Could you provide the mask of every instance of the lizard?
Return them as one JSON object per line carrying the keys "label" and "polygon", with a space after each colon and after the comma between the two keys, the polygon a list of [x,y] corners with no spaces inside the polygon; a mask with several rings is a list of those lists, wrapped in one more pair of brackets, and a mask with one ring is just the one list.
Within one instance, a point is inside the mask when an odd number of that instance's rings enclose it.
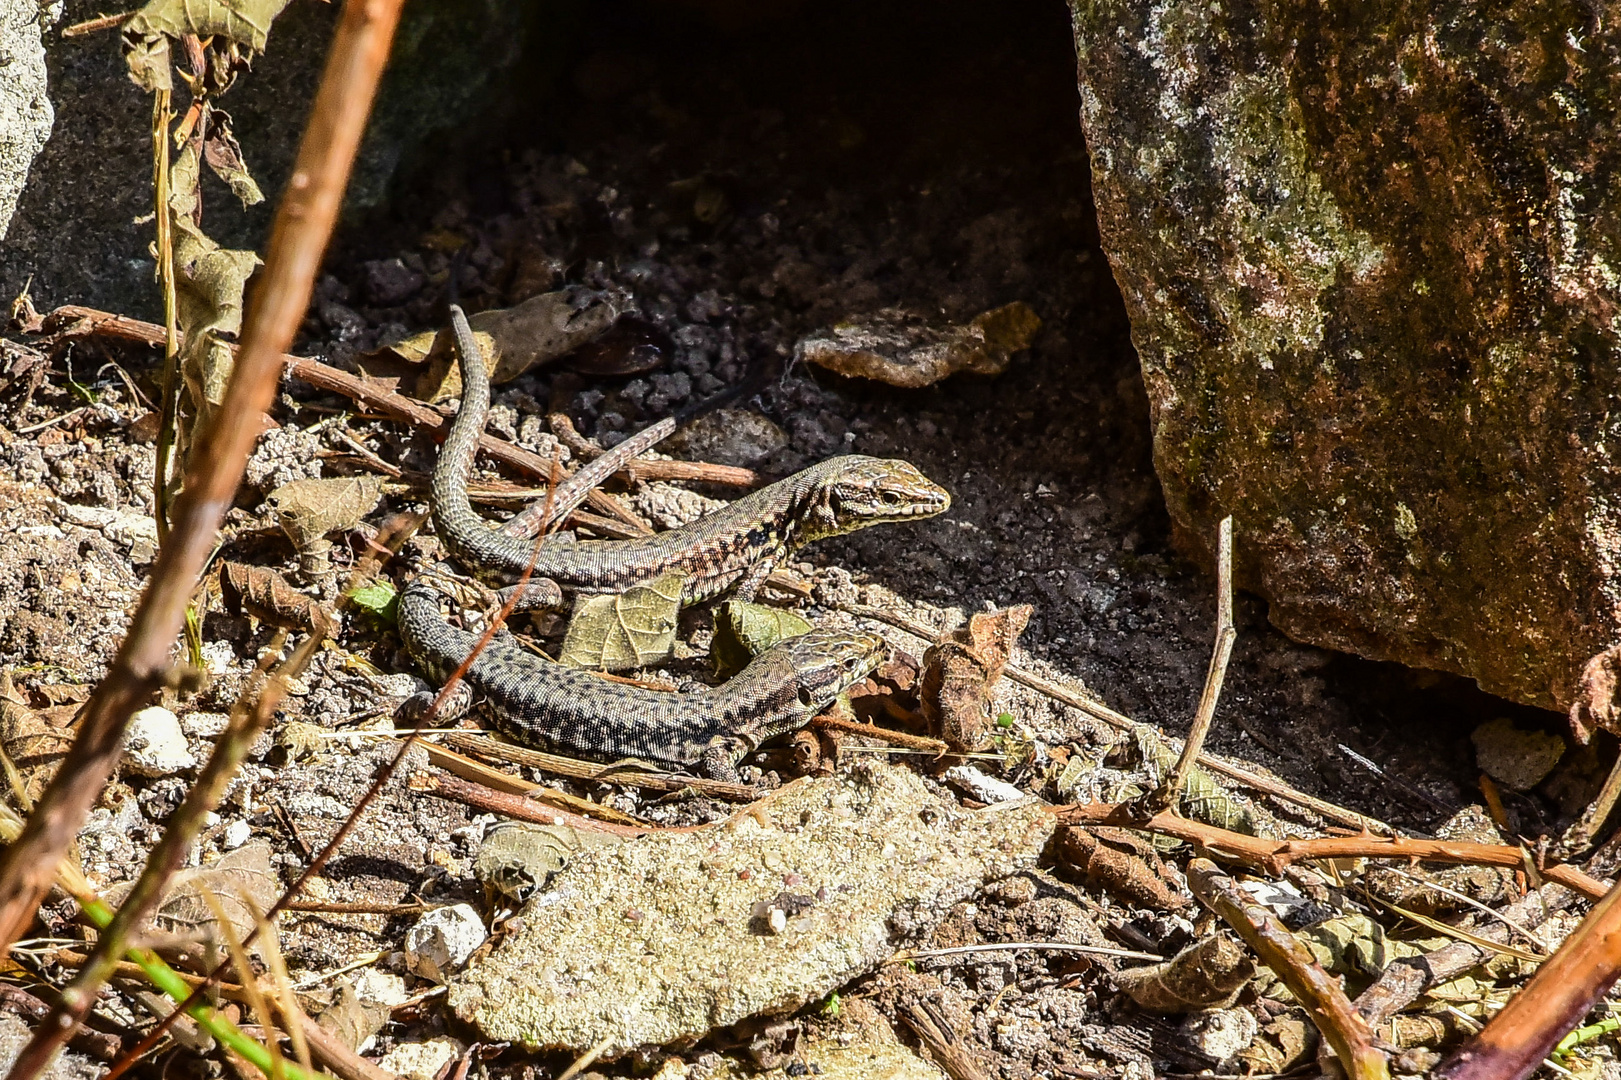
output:
{"label": "lizard", "polygon": [[805,544],[886,522],[922,519],[949,509],[951,496],[908,462],[860,455],[835,456],[749,494],[685,526],[634,540],[548,540],[537,551],[534,541],[496,531],[472,509],[466,487],[489,406],[490,387],[481,352],[460,308],[451,308],[462,393],[460,406],[442,447],[431,480],[431,509],[435,530],[446,549],[480,578],[510,586],[532,565],[533,581],[523,600],[524,607],[538,606],[539,579],[548,579],[572,595],[616,593],[672,574],[683,577],[682,608],[732,591],[748,600],[777,565]]}
{"label": "lizard", "polygon": [[[471,664],[444,711],[457,716],[473,703],[469,687],[480,695],[483,710],[497,728],[524,745],[609,762],[628,758],[698,771],[714,779],[737,782],[737,761],[771,738],[800,728],[878,666],[885,652],[882,637],[868,632],[818,629],[768,648],[722,686],[681,692],[663,692],[617,682],[537,656],[519,647],[508,635],[497,635]],[[478,636],[450,625],[440,612],[440,594],[429,575],[420,575],[401,593],[398,609],[400,633],[417,664],[436,682],[445,682],[475,646]],[[410,698],[402,709],[405,717],[419,716],[431,693]]]}
{"label": "lizard", "polygon": [[[435,528],[447,548],[474,569],[510,583],[535,567],[523,599],[526,606],[558,606],[565,586],[578,593],[617,591],[679,571],[684,576],[683,605],[710,598],[736,586],[751,593],[779,559],[805,542],[884,521],[933,515],[949,507],[949,495],[908,464],[871,458],[832,459],[753,494],[692,524],[642,541],[554,542],[537,546],[496,533],[472,511],[466,492],[467,478],[488,407],[489,388],[481,357],[460,308],[452,307],[464,397],[434,471],[431,489]],[[508,635],[498,636],[475,658],[446,707],[451,716],[467,710],[476,691],[495,726],[523,743],[605,761],[629,757],[697,769],[712,778],[736,781],[738,759],[774,736],[798,729],[876,667],[884,654],[883,638],[865,632],[822,629],[785,640],[765,651],[723,686],[669,694],[614,682],[525,652]],[[399,596],[399,630],[408,652],[429,677],[443,683],[474,649],[477,637],[446,622],[432,574],[415,578]],[[403,716],[419,715],[430,695],[418,694],[401,707]]]}

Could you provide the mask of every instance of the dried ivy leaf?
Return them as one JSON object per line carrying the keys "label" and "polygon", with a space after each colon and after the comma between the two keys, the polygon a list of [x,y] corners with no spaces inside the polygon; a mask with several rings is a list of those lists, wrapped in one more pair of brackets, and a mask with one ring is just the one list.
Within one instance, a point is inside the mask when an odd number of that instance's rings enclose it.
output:
{"label": "dried ivy leaf", "polygon": [[190,33],[204,39],[219,36],[246,47],[252,53],[264,51],[272,22],[289,0],[151,0],[123,25],[123,41],[126,61],[133,81],[147,92],[172,88],[170,41]]}
{"label": "dried ivy leaf", "polygon": [[348,1049],[357,1050],[382,1029],[390,1018],[390,1009],[385,1003],[360,998],[351,980],[344,979],[339,982],[336,1001],[314,1018],[317,1025],[339,1040]]}
{"label": "dried ivy leaf", "polygon": [[578,668],[598,668],[610,671],[649,666],[667,659],[672,655],[681,595],[686,583],[682,575],[672,574],[614,595],[578,598],[558,661]]}
{"label": "dried ivy leaf", "polygon": [[1160,1012],[1177,1013],[1224,1006],[1230,1003],[1255,974],[1255,966],[1244,946],[1229,932],[1225,930],[1190,946],[1168,961],[1115,973],[1115,984],[1142,1007]]}
{"label": "dried ivy leaf", "polygon": [[246,614],[273,625],[331,636],[337,624],[336,613],[301,592],[272,569],[227,562],[222,564],[220,574],[221,598],[231,614]]}
{"label": "dried ivy leaf", "polygon": [[958,631],[953,640],[931,646],[924,655],[919,705],[933,732],[945,740],[952,750],[967,753],[982,747],[988,735],[988,710],[994,685],[1000,679],[1018,637],[1028,623],[1033,610],[1030,604],[974,615],[966,628]]}
{"label": "dried ivy leaf", "polygon": [[542,886],[581,849],[620,842],[620,838],[608,834],[583,831],[561,825],[540,825],[527,822],[512,821],[499,823],[491,828],[480,847],[473,865],[473,875],[489,889],[515,904],[524,902],[534,890]]}
{"label": "dried ivy leaf", "polygon": [[382,479],[372,473],[347,477],[299,479],[280,486],[267,495],[266,502],[275,514],[280,525],[296,548],[301,551],[330,532],[351,530],[379,504],[382,491]]}
{"label": "dried ivy leaf", "polygon": [[243,160],[240,147],[234,135],[229,114],[216,107],[211,110],[208,129],[203,148],[204,160],[220,179],[226,183],[244,206],[251,206],[264,201],[263,193],[249,173]]}
{"label": "dried ivy leaf", "polygon": [[[267,840],[254,840],[206,866],[177,872],[151,920],[151,927],[169,938],[152,946],[172,962],[183,963],[195,970],[209,970],[224,956],[224,946],[217,919],[202,894],[205,889],[213,892],[223,903],[225,914],[240,940],[255,928],[254,908],[266,911],[278,898],[282,885],[270,865],[271,845]],[[134,885],[131,881],[110,887],[104,895],[111,905],[120,904]]]}
{"label": "dried ivy leaf", "polygon": [[[1181,803],[1182,812],[1188,817],[1222,828],[1251,835],[1278,837],[1281,833],[1269,816],[1263,816],[1237,799],[1206,770],[1196,766],[1190,772]],[[1159,733],[1146,725],[1138,725],[1133,731],[1133,736],[1144,763],[1151,775],[1151,782],[1156,783],[1174,767],[1178,755]]]}
{"label": "dried ivy leaf", "polygon": [[716,611],[714,636],[711,648],[711,656],[717,676],[728,678],[746,666],[752,659],[781,641],[807,633],[812,629],[812,625],[796,613],[783,609],[737,600],[728,600]]}

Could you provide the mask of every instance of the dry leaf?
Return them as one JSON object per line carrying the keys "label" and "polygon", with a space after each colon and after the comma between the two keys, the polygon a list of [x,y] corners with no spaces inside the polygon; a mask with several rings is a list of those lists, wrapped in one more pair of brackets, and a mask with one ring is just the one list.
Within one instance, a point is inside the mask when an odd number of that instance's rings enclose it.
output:
{"label": "dry leaf", "polygon": [[240,44],[252,52],[264,52],[272,22],[286,5],[287,0],[152,0],[122,25],[125,56],[132,80],[146,92],[172,88],[170,41],[190,33],[204,40],[217,35]]}
{"label": "dry leaf", "polygon": [[372,473],[348,477],[299,479],[278,487],[266,497],[266,502],[276,515],[279,524],[298,550],[303,551],[313,542],[332,532],[352,530],[381,500],[382,479]]}
{"label": "dry leaf", "polygon": [[1012,354],[1029,347],[1042,321],[1023,301],[984,312],[963,326],[932,327],[919,316],[893,308],[836,326],[821,335],[801,339],[795,350],[800,358],[843,375],[876,379],[902,388],[919,388],[936,382],[962,369],[992,376],[1004,370]]}
{"label": "dry leaf", "polygon": [[337,622],[336,613],[299,591],[277,572],[266,568],[228,562],[222,564],[220,574],[221,598],[231,614],[246,614],[272,625],[330,635]]}
{"label": "dry leaf", "polygon": [[[624,311],[626,302],[616,293],[572,288],[534,296],[511,308],[489,310],[470,316],[469,323],[481,345],[492,384],[504,383],[568,353],[608,331]],[[369,375],[400,377],[399,363],[415,364],[426,362],[429,367],[416,378],[415,395],[429,401],[441,401],[461,395],[461,380],[455,364],[452,334],[448,330],[413,336],[363,359],[362,367]]]}
{"label": "dry leaf", "polygon": [[[25,811],[30,810],[52,778],[72,742],[72,731],[23,704],[17,694],[8,671],[0,671],[0,766],[6,773],[4,786],[6,793],[26,801]],[[70,703],[56,708],[74,713],[79,705]]]}
{"label": "dry leaf", "polygon": [[[268,911],[281,892],[281,882],[270,866],[271,846],[267,840],[254,840],[204,867],[184,870],[176,874],[151,920],[151,930],[169,936],[169,940],[156,942],[151,946],[174,962],[184,962],[196,970],[210,970],[225,954],[217,920],[203,896],[204,888],[217,895],[238,938],[245,938],[255,927],[254,907]],[[134,882],[125,882],[107,889],[105,897],[114,907],[126,897]]]}
{"label": "dry leaf", "polygon": [[682,592],[686,584],[684,576],[671,574],[616,595],[579,597],[558,660],[571,666],[612,671],[649,666],[668,659],[672,654]]}
{"label": "dry leaf", "polygon": [[314,1019],[316,1024],[336,1038],[350,1050],[357,1050],[369,1039],[380,1031],[390,1018],[390,1009],[385,1003],[361,999],[349,979],[339,981],[337,999]]}
{"label": "dry leaf", "polygon": [[1068,827],[1060,830],[1058,852],[1061,860],[1075,870],[1090,886],[1107,891],[1134,906],[1163,911],[1183,911],[1193,902],[1175,892],[1168,883],[1168,872],[1150,843],[1124,830],[1105,827],[1094,828]]}
{"label": "dry leaf", "polygon": [[1020,633],[1026,626],[1033,609],[1029,604],[973,616],[965,629],[958,631],[953,640],[931,646],[924,655],[919,704],[932,732],[942,738],[953,751],[970,752],[983,746],[989,731],[988,711],[993,687],[1000,678]]}
{"label": "dry leaf", "polygon": [[230,115],[216,107],[210,110],[209,123],[203,149],[204,159],[217,176],[226,183],[245,207],[264,201],[263,194],[249,173],[243,160],[240,148],[232,130]]}
{"label": "dry leaf", "polygon": [[711,649],[711,657],[717,677],[728,677],[742,670],[753,659],[782,640],[808,633],[813,626],[796,613],[783,609],[737,600],[728,600],[718,609],[715,616],[715,631]]}
{"label": "dry leaf", "polygon": [[1115,973],[1115,984],[1142,1007],[1160,1012],[1177,1013],[1224,1006],[1230,1003],[1255,974],[1255,966],[1244,946],[1228,931],[1224,930],[1190,946],[1169,961]]}

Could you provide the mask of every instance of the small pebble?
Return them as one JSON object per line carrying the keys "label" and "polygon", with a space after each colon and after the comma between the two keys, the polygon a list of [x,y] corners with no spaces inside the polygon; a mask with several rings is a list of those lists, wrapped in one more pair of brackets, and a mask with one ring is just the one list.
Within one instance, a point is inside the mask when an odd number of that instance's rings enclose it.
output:
{"label": "small pebble", "polygon": [[221,847],[226,850],[234,850],[243,846],[251,836],[252,830],[251,826],[247,821],[239,819],[231,823],[226,829],[221,838]]}
{"label": "small pebble", "polygon": [[173,712],[160,706],[152,706],[141,710],[132,717],[126,733],[124,752],[124,764],[127,770],[141,776],[163,777],[194,768],[196,764],[179,721]]}
{"label": "small pebble", "polygon": [[436,982],[446,982],[451,974],[462,966],[488,936],[486,928],[475,909],[465,903],[437,909],[424,915],[408,932],[406,938],[406,965],[413,973]]}
{"label": "small pebble", "polygon": [[404,1080],[435,1080],[451,1062],[461,1057],[466,1049],[457,1039],[444,1037],[421,1042],[399,1043],[377,1063],[382,1070]]}

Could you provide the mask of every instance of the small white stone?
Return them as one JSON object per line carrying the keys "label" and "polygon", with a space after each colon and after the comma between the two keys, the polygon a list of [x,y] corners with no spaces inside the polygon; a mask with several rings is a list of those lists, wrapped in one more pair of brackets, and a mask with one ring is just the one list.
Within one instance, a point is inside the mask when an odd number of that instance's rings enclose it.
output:
{"label": "small white stone", "polygon": [[487,930],[475,909],[465,903],[436,909],[424,915],[408,932],[405,941],[407,966],[415,974],[437,982],[447,982],[451,973],[460,968],[486,938]]}
{"label": "small white stone", "polygon": [[989,805],[1022,800],[1030,798],[1028,794],[1015,786],[990,776],[972,765],[959,765],[946,770],[945,777],[947,781],[981,803]]}
{"label": "small white stone", "polygon": [[392,1007],[403,1004],[409,998],[402,976],[385,972],[374,967],[369,967],[352,974],[351,981],[360,1000]]}
{"label": "small white stone", "polygon": [[244,845],[251,836],[252,829],[247,821],[239,819],[228,825],[221,839],[221,846],[226,850],[234,850]]}
{"label": "small white stone", "polygon": [[132,717],[126,733],[124,752],[124,765],[129,771],[142,776],[163,777],[194,768],[196,761],[189,748],[179,721],[173,712],[160,706],[152,706],[141,710]]}
{"label": "small white stone", "polygon": [[377,1063],[384,1072],[391,1073],[402,1080],[434,1080],[448,1063],[460,1057],[466,1049],[459,1041],[447,1036],[422,1042],[398,1044]]}
{"label": "small white stone", "polygon": [[787,926],[787,917],[785,912],[782,908],[773,906],[770,910],[768,923],[771,934],[781,935]]}

